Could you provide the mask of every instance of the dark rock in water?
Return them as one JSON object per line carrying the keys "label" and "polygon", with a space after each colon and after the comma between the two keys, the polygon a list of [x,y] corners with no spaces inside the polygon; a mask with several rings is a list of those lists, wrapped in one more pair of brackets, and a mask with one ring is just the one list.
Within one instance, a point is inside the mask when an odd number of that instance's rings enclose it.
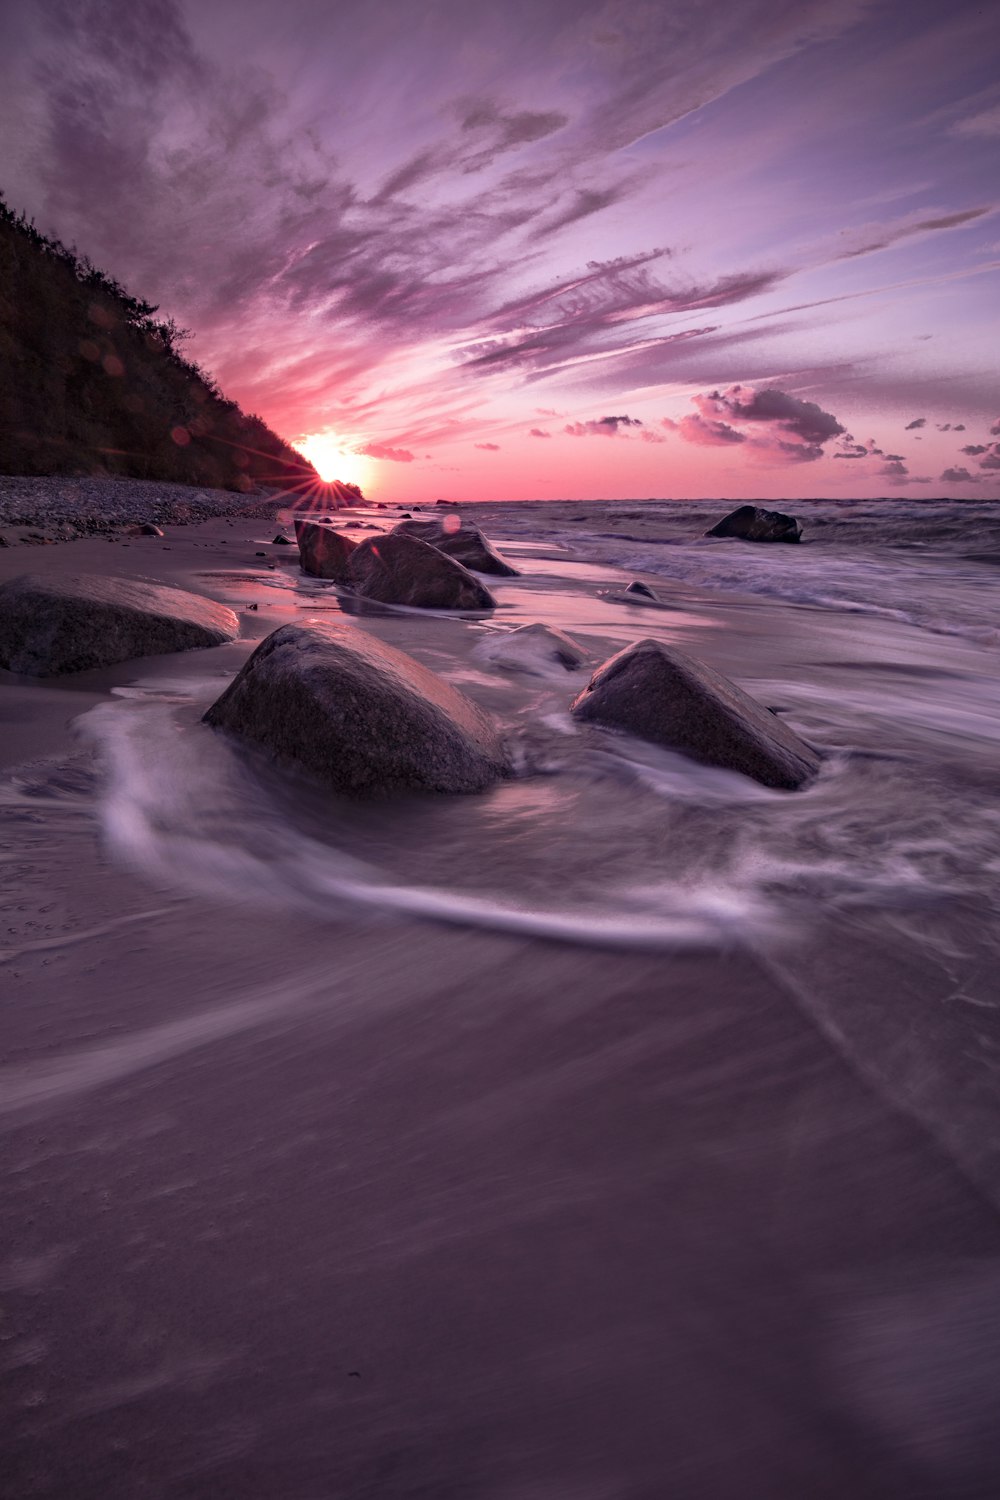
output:
{"label": "dark rock in water", "polygon": [[464,520],[456,526],[457,517],[450,516],[442,520],[401,521],[394,529],[395,533],[416,537],[454,558],[471,570],[496,576],[518,576],[517,571],[505,561],[475,524]]}
{"label": "dark rock in water", "polygon": [[466,610],[486,610],[496,607],[493,597],[480,581],[460,563],[419,539],[394,531],[361,541],[351,554],[348,564],[348,583],[361,597],[383,603],[423,608]]}
{"label": "dark rock in water", "polygon": [[11,545],[9,541],[6,536],[0,533],[0,548],[8,547]]}
{"label": "dark rock in water", "polygon": [[531,623],[502,634],[491,635],[477,645],[473,654],[477,657],[509,670],[522,671],[539,675],[549,675],[553,667],[569,671],[575,670],[587,662],[585,653],[572,638],[561,631],[539,623]]}
{"label": "dark rock in water", "polygon": [[657,600],[657,596],[653,589],[640,581],[637,580],[630,583],[625,590],[625,595],[637,595],[650,600]]}
{"label": "dark rock in water", "polygon": [[403,518],[410,518],[412,512],[408,511],[403,511],[402,514]]}
{"label": "dark rock in water", "polygon": [[140,525],[137,529],[138,535],[162,538],[165,534],[156,524],[147,522]]}
{"label": "dark rock in water", "polygon": [[313,576],[331,580],[343,584],[347,582],[347,572],[348,560],[358,544],[329,527],[310,521],[296,520],[295,529],[300,555],[300,564],[303,571]]}
{"label": "dark rock in water", "polygon": [[379,796],[398,791],[479,792],[510,773],[510,761],[491,719],[476,704],[410,657],[345,621],[284,625],[262,642],[227,689],[205,716],[205,721],[265,748],[277,761],[298,766],[335,791],[354,796]]}
{"label": "dark rock in water", "polygon": [[509,643],[519,646],[523,643],[529,643],[535,648],[544,650],[548,656],[568,670],[572,670],[582,665],[586,660],[586,654],[570,636],[558,629],[539,623],[533,623],[515,628],[507,638]]}
{"label": "dark rock in water", "polygon": [[772,788],[797,789],[819,769],[819,756],[782,721],[722,675],[675,648],[647,638],[630,645],[604,663],[572,705],[571,712],[577,718],[619,728],[644,739],[683,752],[704,763],[738,771]]}
{"label": "dark rock in water", "polygon": [[291,540],[289,537],[279,532],[272,540],[272,544],[281,545],[292,545]]}
{"label": "dark rock in water", "polygon": [[0,664],[12,671],[36,677],[89,670],[140,657],[218,645],[237,638],[240,626],[233,611],[214,601],[183,590],[102,575],[79,574],[54,577],[23,575],[0,587]]}
{"label": "dark rock in water", "polygon": [[757,542],[781,542],[796,543],[801,540],[801,527],[795,517],[748,504],[739,507],[725,517],[704,535],[711,537],[728,537]]}

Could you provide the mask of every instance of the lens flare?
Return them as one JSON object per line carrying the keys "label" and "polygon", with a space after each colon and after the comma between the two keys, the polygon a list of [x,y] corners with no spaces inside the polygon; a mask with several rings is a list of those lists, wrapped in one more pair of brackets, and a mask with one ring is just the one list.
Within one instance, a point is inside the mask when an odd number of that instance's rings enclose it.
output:
{"label": "lens flare", "polygon": [[327,483],[335,481],[358,484],[364,491],[371,477],[371,461],[365,456],[347,449],[335,434],[326,432],[306,436],[296,441],[293,445],[314,467],[322,480]]}

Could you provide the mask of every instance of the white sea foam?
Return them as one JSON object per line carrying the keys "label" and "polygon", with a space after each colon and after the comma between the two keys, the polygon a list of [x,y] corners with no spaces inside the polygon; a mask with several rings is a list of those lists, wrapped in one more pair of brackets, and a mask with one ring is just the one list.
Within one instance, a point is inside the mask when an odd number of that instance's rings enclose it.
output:
{"label": "white sea foam", "polygon": [[627,571],[643,572],[708,590],[748,594],[869,616],[989,644],[1000,641],[996,599],[996,578],[992,570],[968,561],[903,554],[865,556],[846,548],[757,546],[719,541],[663,546],[601,545],[602,558]]}
{"label": "white sea foam", "polygon": [[605,892],[599,904],[584,901],[539,905],[502,890],[486,895],[400,882],[390,872],[293,829],[243,767],[225,739],[198,725],[182,732],[168,704],[152,702],[140,709],[131,704],[101,704],[80,718],[81,727],[98,746],[107,772],[99,813],[107,843],[117,857],[155,881],[212,897],[314,910],[319,917],[369,910],[597,946],[638,947],[714,947],[778,931],[776,906],[734,872],[699,879],[655,880]]}
{"label": "white sea foam", "polygon": [[[589,945],[655,948],[786,944],[809,927],[807,897],[831,910],[853,905],[908,907],[974,889],[997,843],[993,825],[927,829],[894,765],[867,771],[867,782],[844,756],[831,756],[814,786],[797,794],[768,791],[749,779],[617,736],[602,751],[553,725],[544,769],[557,801],[547,820],[502,800],[490,823],[489,800],[468,803],[468,818],[450,822],[440,837],[453,839],[455,879],[436,883],[394,870],[392,848],[358,858],[358,810],[349,809],[353,834],[340,840],[333,821],[319,838],[298,828],[226,738],[183,718],[170,685],[161,683],[145,703],[132,699],[100,704],[80,721],[106,766],[99,812],[107,844],[116,857],[162,885],[218,899],[312,911],[319,920],[349,914],[393,914]],[[516,841],[516,859],[490,888],[462,889],[461,867],[497,830]],[[666,819],[663,840],[645,838],[652,821]],[[549,848],[554,835],[567,841],[565,862]],[[548,868],[560,873],[547,883],[557,894],[539,900]],[[399,841],[407,839],[405,815],[398,820]]]}

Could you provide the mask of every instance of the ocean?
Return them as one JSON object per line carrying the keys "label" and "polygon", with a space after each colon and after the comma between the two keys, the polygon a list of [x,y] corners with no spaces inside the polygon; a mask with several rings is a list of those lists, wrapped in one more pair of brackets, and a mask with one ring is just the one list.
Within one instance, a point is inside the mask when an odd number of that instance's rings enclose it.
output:
{"label": "ocean", "polygon": [[[805,527],[797,547],[705,539],[719,502],[565,502],[467,507],[521,575],[492,581],[497,611],[470,619],[388,607],[350,618],[439,672],[495,715],[515,752],[516,776],[482,796],[348,803],[274,769],[200,723],[254,641],[282,622],[342,612],[336,588],[304,577],[255,521],[190,527],[142,565],[241,608],[247,641],[217,650],[124,665],[67,685],[4,683],[10,701],[47,728],[36,755],[6,770],[0,866],[22,903],[1,957],[11,985],[11,1042],[0,1075],[0,1120],[10,1127],[10,1221],[31,1244],[4,1263],[17,1300],[16,1420],[6,1445],[29,1494],[62,1494],[85,1454],[99,1453],[74,1496],[142,1493],[583,1500],[995,1496],[1000,1486],[992,1391],[1000,1372],[1000,911],[999,505],[931,500],[782,503]],[[647,635],[698,656],[781,715],[821,753],[820,775],[802,791],[782,792],[569,717],[594,665]],[[513,627],[537,621],[573,635],[589,662],[571,673],[510,640]],[[356,535],[396,516],[358,508]],[[633,577],[653,587],[657,603],[624,598]]]}

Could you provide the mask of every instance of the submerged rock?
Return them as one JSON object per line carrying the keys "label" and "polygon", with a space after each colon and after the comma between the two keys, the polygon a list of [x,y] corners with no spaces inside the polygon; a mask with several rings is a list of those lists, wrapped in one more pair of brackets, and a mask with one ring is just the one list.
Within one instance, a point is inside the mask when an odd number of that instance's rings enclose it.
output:
{"label": "submerged rock", "polygon": [[507,669],[545,676],[576,670],[586,662],[586,655],[576,642],[563,632],[540,623],[532,623],[501,634],[490,634],[475,647],[473,653],[477,658]]}
{"label": "submerged rock", "polygon": [[213,600],[179,589],[103,575],[80,574],[59,576],[23,575],[0,587],[0,664],[15,672],[40,677],[93,669],[140,657],[219,645],[239,636],[239,622],[233,611]]}
{"label": "submerged rock", "polygon": [[737,771],[773,788],[796,789],[819,770],[819,755],[779,718],[717,672],[683,652],[648,638],[626,647],[602,665],[570,708],[574,717],[621,729],[641,738],[684,753],[704,763]]}
{"label": "submerged rock", "polygon": [[796,518],[781,512],[773,511],[748,504],[738,507],[704,534],[710,537],[728,537],[757,542],[781,542],[796,543],[801,540],[801,528]]}
{"label": "submerged rock", "polygon": [[272,545],[292,545],[290,538],[282,533],[278,533],[272,540]]}
{"label": "submerged rock", "polygon": [[460,563],[427,543],[395,529],[389,533],[365,539],[352,551],[348,565],[348,584],[363,598],[383,603],[425,608],[480,611],[495,608],[495,600],[482,583]]}
{"label": "submerged rock", "polygon": [[205,715],[205,721],[262,747],[280,762],[296,765],[333,790],[353,796],[377,796],[399,791],[479,792],[510,773],[510,760],[490,717],[477,705],[415,660],[345,621],[284,625],[262,642],[227,689]]}
{"label": "submerged rock", "polygon": [[496,576],[518,576],[517,570],[505,561],[475,524],[462,519],[456,526],[457,517],[449,516],[443,520],[434,519],[423,521],[410,520],[401,522],[394,528],[395,533],[416,537],[457,560],[469,569]]}
{"label": "submerged rock", "polygon": [[348,559],[358,544],[329,527],[316,522],[296,520],[295,525],[296,539],[298,543],[302,571],[316,577],[346,584]]}
{"label": "submerged rock", "polygon": [[654,590],[644,583],[635,579],[627,587],[624,592],[626,596],[637,596],[648,600],[657,601],[657,596]]}

